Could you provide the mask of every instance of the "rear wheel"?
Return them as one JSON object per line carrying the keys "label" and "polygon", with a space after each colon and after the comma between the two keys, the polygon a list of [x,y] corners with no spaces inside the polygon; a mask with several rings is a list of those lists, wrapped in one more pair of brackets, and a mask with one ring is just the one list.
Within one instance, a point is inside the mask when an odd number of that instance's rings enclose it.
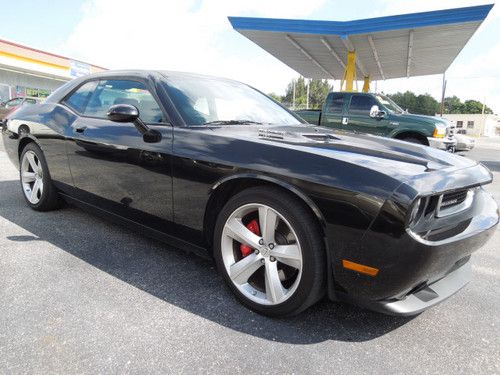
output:
{"label": "rear wheel", "polygon": [[280,189],[263,187],[256,187],[244,191],[231,198],[222,210],[217,220],[214,236],[214,255],[219,270],[231,289],[244,304],[257,312],[271,316],[285,316],[299,313],[320,299],[324,293],[325,267],[325,254],[322,236],[315,219],[307,207],[292,195]]}
{"label": "rear wheel", "polygon": [[50,176],[45,158],[41,149],[33,142],[26,145],[22,152],[20,159],[20,180],[24,196],[28,205],[33,209],[39,211],[46,211],[59,207],[61,200],[53,184]]}

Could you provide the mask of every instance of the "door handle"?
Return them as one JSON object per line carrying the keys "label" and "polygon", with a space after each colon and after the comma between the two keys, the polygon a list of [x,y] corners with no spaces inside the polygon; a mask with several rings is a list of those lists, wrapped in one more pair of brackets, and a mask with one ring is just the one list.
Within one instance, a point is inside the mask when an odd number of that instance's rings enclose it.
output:
{"label": "door handle", "polygon": [[75,130],[75,132],[80,133],[84,133],[84,131],[85,131],[87,127],[85,126],[80,126],[82,127],[77,127],[73,130]]}

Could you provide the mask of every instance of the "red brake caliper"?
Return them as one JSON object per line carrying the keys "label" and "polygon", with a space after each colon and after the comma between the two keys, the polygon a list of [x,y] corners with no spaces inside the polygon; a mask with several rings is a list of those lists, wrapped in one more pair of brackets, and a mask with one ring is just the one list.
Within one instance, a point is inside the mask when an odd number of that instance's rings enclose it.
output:
{"label": "red brake caliper", "polygon": [[[260,228],[257,220],[253,218],[253,220],[249,222],[246,226],[251,232],[259,236],[260,236]],[[242,244],[240,246],[240,250],[242,254],[243,257],[250,255],[253,251],[252,247]]]}

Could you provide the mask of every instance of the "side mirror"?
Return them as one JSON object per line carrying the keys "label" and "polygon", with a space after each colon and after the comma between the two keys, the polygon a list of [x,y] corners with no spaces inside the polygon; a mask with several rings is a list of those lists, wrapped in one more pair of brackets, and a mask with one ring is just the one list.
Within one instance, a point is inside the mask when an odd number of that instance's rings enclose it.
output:
{"label": "side mirror", "polygon": [[378,117],[379,109],[380,108],[376,105],[373,105],[370,110],[370,117],[374,118]]}
{"label": "side mirror", "polygon": [[384,118],[386,114],[385,111],[381,111],[377,105],[373,105],[370,110],[370,117],[373,118],[380,119]]}
{"label": "side mirror", "polygon": [[139,110],[135,106],[127,104],[117,104],[110,107],[107,113],[108,119],[112,121],[122,123],[131,122],[135,122],[139,117]]}
{"label": "side mirror", "polygon": [[160,132],[156,131],[158,130],[150,129],[139,117],[139,110],[135,106],[127,104],[117,104],[110,107],[107,114],[108,119],[115,122],[124,123],[133,123],[136,128],[142,135],[145,143],[155,143],[160,142],[162,137]]}

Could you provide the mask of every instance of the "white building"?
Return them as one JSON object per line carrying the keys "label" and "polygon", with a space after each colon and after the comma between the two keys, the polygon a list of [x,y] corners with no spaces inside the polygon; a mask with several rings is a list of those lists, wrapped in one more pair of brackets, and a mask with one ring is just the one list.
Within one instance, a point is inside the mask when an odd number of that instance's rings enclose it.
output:
{"label": "white building", "polygon": [[443,114],[443,117],[453,122],[456,128],[456,132],[460,134],[465,134],[477,137],[484,136],[489,137],[500,136],[500,116],[493,114]]}
{"label": "white building", "polygon": [[70,59],[66,57],[43,51],[9,41],[0,39],[0,101],[6,101],[12,98],[28,96],[42,98],[48,96],[51,92],[64,83],[76,77],[105,70],[104,68],[90,64]]}

